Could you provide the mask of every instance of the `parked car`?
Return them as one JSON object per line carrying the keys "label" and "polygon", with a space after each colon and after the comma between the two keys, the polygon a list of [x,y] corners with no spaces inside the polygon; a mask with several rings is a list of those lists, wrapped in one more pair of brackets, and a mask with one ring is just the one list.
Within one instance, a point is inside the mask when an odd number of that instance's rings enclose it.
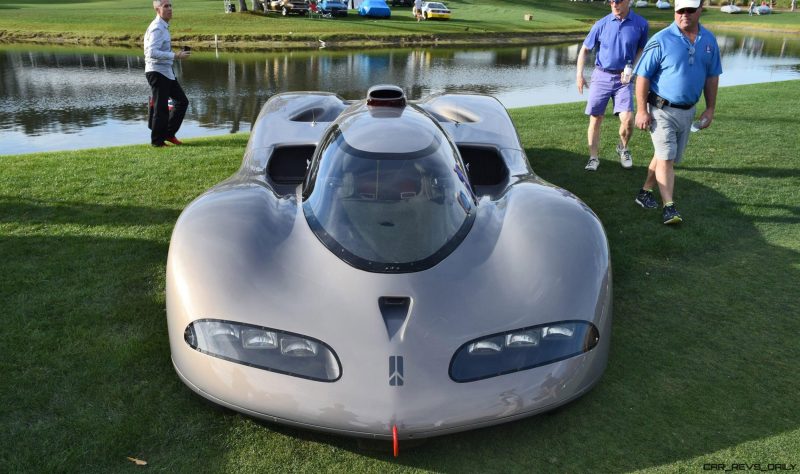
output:
{"label": "parked car", "polygon": [[392,0],[391,2],[391,6],[395,7],[396,6],[413,6],[414,2],[413,0]]}
{"label": "parked car", "polygon": [[265,11],[279,11],[284,16],[290,14],[307,15],[309,10],[309,5],[308,0],[260,0],[264,7]]}
{"label": "parked car", "polygon": [[346,3],[342,0],[321,0],[317,5],[318,10],[323,14],[327,15],[336,16],[347,16],[348,12],[348,8]]}
{"label": "parked car", "polygon": [[358,10],[360,16],[379,18],[389,18],[391,14],[391,10],[390,9],[384,0],[364,0]]}
{"label": "parked car", "polygon": [[451,12],[443,3],[437,2],[425,2],[422,6],[422,10],[423,18],[428,19],[450,19]]}
{"label": "parked car", "polygon": [[770,14],[772,13],[772,9],[767,5],[761,5],[755,7],[754,12],[758,15],[765,15]]}
{"label": "parked car", "polygon": [[578,197],[541,179],[533,171],[508,112],[494,97],[472,94],[436,94],[410,102],[400,87],[384,85],[372,87],[362,101],[347,100],[328,92],[290,92],[271,97],[253,125],[240,171],[193,200],[179,216],[171,237],[166,273],[166,308],[172,362],[177,373],[190,389],[215,403],[269,421],[357,437],[395,441],[425,438],[502,423],[554,409],[583,395],[598,382],[607,364],[612,328],[612,279],[609,246],[601,221]]}
{"label": "parked car", "polygon": [[727,5],[723,5],[720,9],[721,13],[735,14],[739,13],[743,10],[741,8],[732,3]]}

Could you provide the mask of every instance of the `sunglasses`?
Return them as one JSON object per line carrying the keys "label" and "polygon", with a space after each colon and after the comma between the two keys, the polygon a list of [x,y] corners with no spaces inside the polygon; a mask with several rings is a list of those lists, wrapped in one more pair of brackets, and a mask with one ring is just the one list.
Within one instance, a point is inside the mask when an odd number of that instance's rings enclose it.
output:
{"label": "sunglasses", "polygon": [[608,3],[611,4],[617,4],[622,3],[628,0],[608,0]]}
{"label": "sunglasses", "polygon": [[691,15],[692,14],[697,13],[695,12],[699,9],[697,8],[683,8],[681,9],[676,11],[676,13],[680,15],[687,14]]}

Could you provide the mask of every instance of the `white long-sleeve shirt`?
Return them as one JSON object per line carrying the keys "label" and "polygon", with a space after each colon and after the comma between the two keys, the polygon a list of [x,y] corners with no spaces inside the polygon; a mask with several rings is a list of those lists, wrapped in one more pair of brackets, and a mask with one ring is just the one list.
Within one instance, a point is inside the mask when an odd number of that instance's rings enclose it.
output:
{"label": "white long-sleeve shirt", "polygon": [[175,76],[172,67],[175,55],[171,49],[171,38],[168,23],[159,16],[157,14],[155,18],[150,24],[144,36],[145,72],[157,72],[162,74],[169,79],[175,80]]}

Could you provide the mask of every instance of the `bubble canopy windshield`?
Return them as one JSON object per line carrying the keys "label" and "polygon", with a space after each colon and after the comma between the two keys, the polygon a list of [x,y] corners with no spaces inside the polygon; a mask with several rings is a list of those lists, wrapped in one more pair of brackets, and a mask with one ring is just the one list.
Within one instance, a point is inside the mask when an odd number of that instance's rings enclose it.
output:
{"label": "bubble canopy windshield", "polygon": [[366,107],[355,113],[347,115],[332,126],[320,143],[319,151],[315,156],[303,188],[304,213],[312,230],[328,249],[354,267],[371,272],[398,273],[419,271],[432,267],[452,252],[468,233],[474,220],[475,199],[467,179],[464,167],[453,144],[430,116],[412,106],[397,108]]}

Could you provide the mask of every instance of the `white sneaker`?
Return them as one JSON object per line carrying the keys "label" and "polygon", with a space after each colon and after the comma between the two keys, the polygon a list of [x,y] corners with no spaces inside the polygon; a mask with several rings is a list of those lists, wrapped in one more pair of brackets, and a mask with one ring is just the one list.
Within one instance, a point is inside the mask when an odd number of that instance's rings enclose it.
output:
{"label": "white sneaker", "polygon": [[623,168],[628,169],[632,168],[633,163],[632,162],[632,156],[630,152],[627,148],[623,148],[622,143],[617,143],[616,151],[620,158],[620,163]]}
{"label": "white sneaker", "polygon": [[598,169],[599,165],[599,159],[596,157],[590,157],[585,167],[585,170],[591,171],[595,171]]}

